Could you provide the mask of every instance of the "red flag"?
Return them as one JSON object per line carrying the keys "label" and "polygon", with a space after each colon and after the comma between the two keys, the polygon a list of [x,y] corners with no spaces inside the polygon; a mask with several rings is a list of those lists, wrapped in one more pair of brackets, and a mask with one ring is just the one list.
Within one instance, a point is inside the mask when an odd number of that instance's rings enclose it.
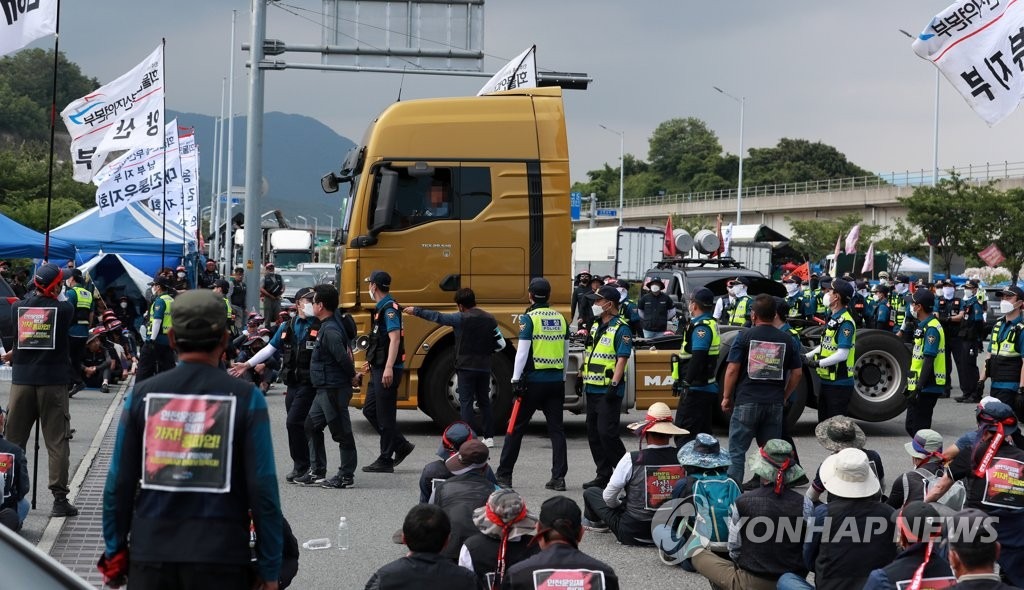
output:
{"label": "red flag", "polygon": [[991,243],[987,248],[978,253],[979,257],[990,267],[996,267],[1006,259],[1005,255],[1000,250],[995,243]]}
{"label": "red flag", "polygon": [[671,216],[669,216],[667,220],[665,231],[663,247],[663,255],[670,257],[673,257],[677,254],[672,225]]}
{"label": "red flag", "polygon": [[720,256],[724,253],[725,249],[725,243],[723,238],[722,225],[722,217],[720,214],[717,216],[716,227],[716,234],[718,238],[719,242],[719,248],[710,256],[715,257]]}
{"label": "red flag", "polygon": [[799,266],[792,271],[791,275],[798,277],[805,282],[809,280],[810,274],[809,264],[810,263],[806,262]]}

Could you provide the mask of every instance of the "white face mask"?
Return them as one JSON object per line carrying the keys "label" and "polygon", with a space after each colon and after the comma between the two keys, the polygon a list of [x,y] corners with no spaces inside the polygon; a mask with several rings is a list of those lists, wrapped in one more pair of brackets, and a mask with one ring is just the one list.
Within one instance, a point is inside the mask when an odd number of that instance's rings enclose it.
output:
{"label": "white face mask", "polygon": [[942,292],[944,298],[948,299],[952,299],[955,294],[955,287],[943,287]]}
{"label": "white face mask", "polygon": [[822,299],[823,305],[827,308],[831,306],[832,299],[831,294],[830,292],[827,292],[823,294]]}
{"label": "white face mask", "polygon": [[888,286],[889,283],[887,279],[881,278],[883,279],[879,279],[879,284],[883,286]]}
{"label": "white face mask", "polygon": [[180,273],[177,273],[178,278],[185,278],[186,274],[187,273],[182,272],[178,272]]}
{"label": "white face mask", "polygon": [[1000,301],[1000,312],[1004,314],[1008,314],[1014,311],[1015,307],[1014,303],[1008,301],[1004,299]]}
{"label": "white face mask", "polygon": [[656,294],[660,292],[661,291],[661,287],[657,285],[651,285],[650,288],[651,293]]}
{"label": "white face mask", "polygon": [[122,302],[121,301],[120,306],[122,309],[127,309],[128,307],[128,302]]}
{"label": "white face mask", "polygon": [[799,291],[799,286],[795,284],[791,283],[786,283],[785,286],[787,294],[791,296],[795,294]]}
{"label": "white face mask", "polygon": [[368,288],[367,292],[372,301],[377,301],[373,288]]}
{"label": "white face mask", "polygon": [[626,289],[621,288],[617,288],[618,293],[619,292],[620,296],[620,300],[624,300],[627,296],[627,292]]}
{"label": "white face mask", "polygon": [[603,307],[597,304],[593,304],[595,305],[592,305],[592,314],[596,317],[597,317],[601,316],[604,312]]}
{"label": "white face mask", "polygon": [[305,317],[313,317],[314,313],[312,303],[307,302],[303,303],[302,312]]}
{"label": "white face mask", "polygon": [[296,317],[297,313],[294,311],[290,311],[289,314],[290,317],[292,318]]}
{"label": "white face mask", "polygon": [[881,293],[875,293],[874,296],[874,300],[879,302],[884,300],[885,296]]}
{"label": "white face mask", "polygon": [[868,296],[868,292],[867,289],[862,289],[857,292],[861,295],[861,296],[866,297]]}
{"label": "white face mask", "polygon": [[964,293],[965,298],[970,298],[975,296],[976,294],[976,290],[965,290]]}

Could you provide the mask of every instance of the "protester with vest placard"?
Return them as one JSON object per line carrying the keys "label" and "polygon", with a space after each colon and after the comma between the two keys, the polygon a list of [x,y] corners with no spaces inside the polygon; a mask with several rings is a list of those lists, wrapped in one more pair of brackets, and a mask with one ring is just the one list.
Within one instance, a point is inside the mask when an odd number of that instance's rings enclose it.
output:
{"label": "protester with vest placard", "polygon": [[837,280],[829,283],[822,296],[830,314],[823,333],[820,345],[805,355],[807,366],[816,369],[821,382],[821,389],[818,398],[818,421],[822,422],[830,417],[847,414],[847,409],[853,394],[854,384],[855,346],[856,326],[847,308],[854,291],[853,285],[845,281]]}
{"label": "protester with vest placard", "polygon": [[502,489],[491,493],[486,505],[475,510],[472,519],[480,533],[466,539],[459,554],[459,564],[476,574],[481,583],[480,587],[490,589],[501,588],[506,572],[514,565],[538,553],[541,549],[533,541],[537,523],[536,515],[528,511],[524,498],[513,490]]}
{"label": "protester with vest placard", "polygon": [[691,292],[688,303],[689,323],[685,330],[679,351],[672,358],[673,395],[680,396],[673,424],[689,432],[675,439],[677,446],[681,447],[701,433],[711,433],[711,422],[719,390],[716,378],[718,357],[720,352],[720,336],[717,323],[711,315],[714,304],[714,295],[709,289],[702,287]]}
{"label": "protester with vest placard", "polygon": [[899,552],[893,562],[886,566],[872,571],[862,590],[887,590],[893,588],[937,588],[953,586],[956,582],[949,564],[940,549],[943,539],[943,520],[935,506],[919,501],[914,501],[906,505],[897,513],[896,518]]}
{"label": "protester with vest placard", "polygon": [[[403,313],[453,328],[456,341],[456,351],[455,366],[457,377],[461,419],[482,434],[484,444],[493,448],[495,430],[490,396],[491,392],[492,356],[504,349],[506,342],[493,315],[477,307],[475,293],[470,288],[459,288],[453,298],[459,312],[446,314],[424,308],[408,307],[402,309]],[[480,408],[482,427],[478,429],[473,403]]]}
{"label": "protester with vest placard", "polygon": [[[65,292],[67,300],[74,308],[74,322],[69,331],[69,351],[73,368],[77,368],[81,363],[90,329],[94,321],[95,305],[92,291],[84,287],[85,283],[84,274],[78,269],[74,269],[67,281],[67,288]],[[85,386],[80,375],[74,374],[74,382],[69,392],[69,396],[72,396]]]}
{"label": "protester with vest placard", "polygon": [[175,364],[175,355],[168,338],[168,334],[172,327],[173,289],[172,279],[164,276],[158,276],[151,284],[154,297],[149,309],[150,327],[146,334],[140,353],[137,381],[141,381],[161,372],[172,369]]}
{"label": "protester with vest placard", "polygon": [[568,468],[566,438],[563,425],[565,393],[565,368],[569,352],[568,341],[569,325],[562,314],[547,305],[551,290],[550,282],[541,277],[531,279],[528,291],[531,305],[520,318],[520,329],[512,378],[513,391],[517,397],[518,411],[512,416],[502,448],[497,475],[500,486],[511,487],[513,471],[518,458],[524,434],[535,411],[541,410],[544,414],[552,451],[551,479],[545,484],[546,489],[565,491],[565,478]]}
{"label": "protester with vest placard", "polygon": [[927,289],[919,289],[912,295],[912,310],[917,320],[917,328],[914,335],[914,343],[908,375],[906,392],[907,408],[905,428],[909,436],[913,436],[918,430],[930,428],[935,404],[944,391],[947,378],[947,369],[945,353],[946,346],[944,333],[940,321],[933,313],[935,296]]}
{"label": "protester with vest placard", "polygon": [[1012,284],[1001,292],[1000,311],[1004,315],[996,321],[989,338],[989,356],[984,365],[976,395],[984,391],[984,381],[990,378],[992,382],[990,394],[1019,412],[1022,408],[1021,398],[1024,394],[1024,373],[1022,369],[1022,351],[1024,351],[1021,335],[1024,330],[1024,317],[1022,317],[1022,303],[1024,303],[1024,290]]}

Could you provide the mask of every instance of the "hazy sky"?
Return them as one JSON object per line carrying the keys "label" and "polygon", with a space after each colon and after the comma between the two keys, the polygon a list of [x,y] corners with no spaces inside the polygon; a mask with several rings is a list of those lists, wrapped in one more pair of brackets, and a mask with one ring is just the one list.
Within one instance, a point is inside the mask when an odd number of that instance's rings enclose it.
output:
{"label": "hazy sky", "polygon": [[[857,164],[877,172],[932,168],[934,67],[914,54],[900,27],[916,34],[947,4],[946,0],[835,2],[756,1],[698,2],[687,0],[488,0],[485,6],[485,69],[492,72],[531,44],[537,44],[538,68],[588,73],[595,79],[589,90],[565,92],[573,180],[585,180],[585,172],[607,162],[617,166],[619,139],[598,124],[625,132],[625,151],[646,159],[650,134],[662,120],[693,115],[706,121],[730,153],[739,151],[739,105],[711,89],[714,84],[746,100],[745,147],[771,147],[782,137],[819,140],[835,146]],[[237,44],[249,41],[250,7],[247,0],[96,0],[62,2],[61,48],[89,74],[107,82],[139,62],[166,36],[168,108],[217,115],[220,109],[221,79],[228,73],[231,9],[238,9]],[[321,120],[341,134],[358,141],[368,122],[398,96],[399,74],[335,73],[288,70],[267,73],[266,110],[305,114]],[[1022,113],[1016,113],[990,129],[942,79],[939,166],[1024,161],[1024,148],[1020,140]],[[268,9],[268,36],[290,43],[320,43],[320,0],[287,0]],[[410,75],[405,77],[402,99],[476,94],[484,79]],[[246,53],[236,53],[235,110],[244,112],[247,102]],[[278,57],[287,61],[315,61],[315,55],[295,53]]]}

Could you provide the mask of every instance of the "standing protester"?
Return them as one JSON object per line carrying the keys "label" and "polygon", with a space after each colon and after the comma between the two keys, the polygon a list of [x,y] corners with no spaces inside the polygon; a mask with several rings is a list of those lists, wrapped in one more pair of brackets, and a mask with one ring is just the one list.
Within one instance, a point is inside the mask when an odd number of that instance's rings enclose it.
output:
{"label": "standing protester", "polygon": [[647,285],[650,291],[640,297],[638,307],[643,327],[643,337],[649,339],[662,335],[667,329],[668,323],[675,315],[676,309],[672,299],[664,291],[665,286],[660,278],[654,277]]}
{"label": "standing protester", "polygon": [[914,343],[907,381],[907,408],[905,426],[908,435],[913,436],[918,430],[930,428],[934,409],[938,399],[944,392],[947,379],[946,350],[945,336],[939,319],[933,314],[934,296],[930,291],[922,289],[915,292],[912,297],[912,311],[917,321],[917,328],[914,335]]}
{"label": "standing protester", "polygon": [[141,348],[137,376],[137,381],[141,381],[161,372],[173,369],[175,362],[175,356],[169,340],[168,334],[173,325],[172,310],[174,300],[171,279],[164,276],[158,276],[151,285],[154,298],[149,309],[150,326]]}
{"label": "standing protester", "polygon": [[596,478],[583,484],[584,489],[592,487],[604,488],[608,484],[616,463],[627,452],[619,436],[620,415],[624,388],[625,366],[632,353],[632,334],[620,316],[618,308],[619,294],[616,288],[606,285],[599,288],[597,292],[588,296],[592,303],[592,311],[596,319],[590,330],[583,360],[583,377],[587,411],[586,420],[589,446],[596,468]]}
{"label": "standing protester", "polygon": [[1000,312],[1005,315],[998,319],[992,329],[989,342],[989,356],[985,363],[975,395],[983,393],[985,379],[992,379],[990,394],[1011,407],[1015,407],[1024,388],[1024,372],[1022,372],[1022,354],[1024,348],[1021,335],[1024,330],[1024,317],[1022,317],[1022,303],[1024,303],[1024,290],[1014,284],[1001,291]]}
{"label": "standing protester", "polygon": [[835,280],[822,295],[822,301],[828,309],[830,314],[823,333],[820,345],[808,353],[805,357],[808,366],[816,369],[821,382],[821,390],[818,399],[818,418],[819,422],[838,415],[846,415],[848,406],[852,397],[854,385],[853,378],[855,362],[855,340],[856,326],[847,308],[850,298],[853,294],[853,285],[841,280]]}
{"label": "standing protester", "polygon": [[174,289],[179,292],[187,291],[190,287],[187,277],[187,271],[185,266],[178,266],[176,269],[174,281]]}
{"label": "standing protester", "polygon": [[240,330],[243,326],[245,316],[244,312],[247,289],[244,279],[244,269],[241,267],[236,267],[230,279],[229,299],[234,312],[236,328]]}
{"label": "standing protester", "polygon": [[390,294],[391,277],[386,271],[374,271],[365,280],[368,284],[368,295],[376,303],[363,372],[371,375],[364,401],[362,413],[380,436],[380,454],[374,462],[362,468],[364,472],[391,473],[414,449],[415,445],[404,438],[397,428],[397,390],[402,378],[405,357],[402,321],[400,307]]}
{"label": "standing protester", "polygon": [[453,328],[456,340],[456,351],[455,366],[457,377],[461,420],[472,425],[476,425],[474,402],[480,408],[482,428],[477,431],[482,433],[484,444],[492,448],[495,431],[490,398],[491,390],[492,356],[505,348],[505,340],[493,315],[477,307],[475,293],[470,288],[459,288],[453,298],[459,312],[446,314],[424,308],[408,307],[402,309],[403,313]]}
{"label": "standing protester", "polygon": [[960,354],[955,356],[962,395],[954,400],[960,403],[977,403],[981,398],[983,391],[983,386],[979,383],[980,375],[977,360],[978,355],[982,348],[982,336],[985,324],[984,315],[984,307],[979,301],[980,286],[976,279],[970,279],[964,286],[964,292],[961,315],[960,328],[961,349]]}
{"label": "standing protester", "polygon": [[760,447],[772,439],[778,439],[782,436],[783,407],[802,377],[801,364],[791,336],[782,332],[773,325],[777,314],[776,300],[766,293],[757,296],[752,306],[755,327],[741,333],[734,342],[728,357],[721,405],[723,412],[731,413],[729,432],[729,450],[731,461],[729,475],[738,485],[743,483],[745,456],[752,440],[756,439]]}
{"label": "standing protester", "polygon": [[[32,427],[38,420],[48,453],[49,487],[54,499],[51,517],[77,516],[79,510],[68,501],[70,456],[70,418],[68,385],[73,376],[69,352],[69,333],[74,321],[75,307],[67,301],[57,301],[64,276],[61,269],[52,263],[45,263],[36,270],[33,281],[36,290],[26,298],[13,304],[12,312],[16,325],[12,363],[12,376],[6,433],[8,440],[22,449],[26,449]],[[19,321],[24,317],[32,321]]]}
{"label": "standing protester", "polygon": [[273,263],[267,263],[265,266],[265,272],[260,290],[260,294],[263,299],[263,304],[265,323],[266,327],[270,327],[276,319],[280,311],[280,302],[284,289],[284,284],[282,276],[275,272],[275,267]]}
{"label": "standing protester", "polygon": [[[952,378],[952,374],[954,367],[954,357],[959,357],[962,346],[960,331],[963,302],[961,298],[956,296],[956,286],[952,280],[948,279],[941,284],[940,296],[936,297],[935,311],[941,323],[943,332],[946,339],[945,364],[947,368],[948,377],[942,397],[946,398],[950,397]],[[960,382],[964,382],[964,375],[959,372],[959,362],[956,366]]]}
{"label": "standing protester", "polygon": [[672,366],[673,394],[679,397],[674,424],[690,433],[676,439],[677,445],[681,447],[701,433],[711,433],[712,417],[719,390],[716,378],[718,356],[720,352],[720,337],[717,323],[711,315],[714,304],[714,295],[708,288],[700,287],[690,294],[688,305],[690,321],[684,333],[681,345]]}
{"label": "standing protester", "polygon": [[[81,270],[75,269],[67,281],[68,288],[66,292],[67,301],[74,307],[74,322],[69,331],[69,350],[71,357],[72,366],[76,368],[80,366],[89,332],[90,327],[94,321],[95,307],[92,291],[84,287],[85,280]],[[68,396],[72,396],[84,387],[84,383],[77,373]]]}
{"label": "standing protester", "polygon": [[[791,337],[793,342],[793,350],[797,352],[797,359],[802,363],[802,354],[803,346],[798,332],[787,321],[789,309],[788,302],[784,299],[776,297],[777,316],[773,325],[785,334]],[[799,463],[799,455],[796,449],[795,442],[789,429],[790,415],[795,410],[791,395],[785,400],[783,408],[782,433],[780,438],[788,443],[793,447],[793,451],[796,462]],[[803,368],[797,370],[802,374]],[[791,376],[786,376],[787,381]]]}
{"label": "standing protester", "polygon": [[128,329],[137,340],[138,338],[138,328],[136,325],[137,311],[132,303],[127,296],[121,296],[118,301],[113,310],[117,319],[121,321],[124,327]]}
{"label": "standing protester", "polygon": [[198,276],[198,287],[206,289],[212,288],[216,281],[221,279],[221,276],[217,269],[217,265],[216,261],[208,259],[205,264],[205,268]]}
{"label": "standing protester", "polygon": [[593,290],[590,287],[591,276],[589,272],[583,271],[576,276],[576,283],[573,288],[570,313],[570,322],[576,319],[577,309],[579,312],[579,325],[584,325],[584,312],[587,307],[585,296]]}
{"label": "standing protester", "polygon": [[30,482],[26,454],[22,448],[4,438],[3,434],[7,415],[5,411],[0,411],[0,459],[3,463],[2,505],[0,503],[0,524],[15,532],[20,530],[30,510],[30,504],[27,495],[30,490]]}
{"label": "standing protester", "polygon": [[806,311],[806,303],[804,293],[801,289],[801,282],[800,278],[793,275],[787,275],[782,281],[787,293],[786,300],[789,305],[788,319],[805,319],[808,317]]}
{"label": "standing protester", "polygon": [[[208,290],[184,292],[175,302],[170,338],[182,361],[178,367],[136,385],[125,401],[104,493],[103,529],[106,549],[99,566],[105,577],[126,574],[132,587],[228,590],[277,589],[283,550],[283,528],[267,407],[263,394],[250,383],[231,377],[217,367],[228,341],[223,301]],[[166,464],[162,459],[163,453],[182,453],[191,450],[181,437],[169,441],[162,432],[188,432],[210,442],[203,448],[212,458],[200,466]],[[251,525],[256,535],[255,564],[249,542]],[[253,581],[253,564],[259,577]]]}
{"label": "standing protester", "polygon": [[517,461],[525,431],[535,411],[541,410],[545,417],[552,450],[551,479],[544,485],[548,489],[564,491],[567,471],[567,444],[563,424],[563,412],[565,396],[565,368],[568,355],[568,323],[562,315],[547,305],[551,289],[550,283],[540,276],[531,280],[528,291],[531,305],[520,319],[520,330],[512,378],[513,391],[520,399],[520,408],[511,433],[506,436],[502,449],[497,474],[499,485],[512,487],[512,474]]}

